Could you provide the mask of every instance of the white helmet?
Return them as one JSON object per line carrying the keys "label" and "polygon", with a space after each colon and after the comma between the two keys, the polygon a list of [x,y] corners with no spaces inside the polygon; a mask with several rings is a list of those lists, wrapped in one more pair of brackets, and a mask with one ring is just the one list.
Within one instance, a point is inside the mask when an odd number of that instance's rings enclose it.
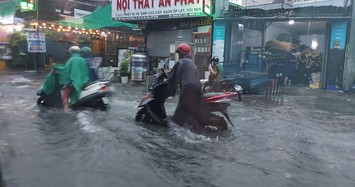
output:
{"label": "white helmet", "polygon": [[68,51],[69,52],[74,53],[75,52],[79,52],[80,50],[81,49],[77,46],[73,46],[69,48]]}

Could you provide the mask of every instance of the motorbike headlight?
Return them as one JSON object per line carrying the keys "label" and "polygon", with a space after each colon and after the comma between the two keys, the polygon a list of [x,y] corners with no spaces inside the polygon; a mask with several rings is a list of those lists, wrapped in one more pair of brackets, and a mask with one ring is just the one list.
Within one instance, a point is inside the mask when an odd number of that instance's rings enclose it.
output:
{"label": "motorbike headlight", "polygon": [[237,91],[242,91],[243,89],[240,85],[236,85],[235,88]]}

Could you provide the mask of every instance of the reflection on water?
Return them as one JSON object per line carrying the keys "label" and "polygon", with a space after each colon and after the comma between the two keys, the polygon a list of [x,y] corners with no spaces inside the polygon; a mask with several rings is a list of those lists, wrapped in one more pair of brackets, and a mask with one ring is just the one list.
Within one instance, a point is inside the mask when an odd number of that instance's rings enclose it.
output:
{"label": "reflection on water", "polygon": [[[229,110],[230,116],[236,127],[229,129],[228,133],[213,138],[193,133],[172,123],[166,127],[143,124],[134,122],[134,116],[140,99],[145,90],[117,87],[109,110],[105,112],[92,109],[86,109],[65,113],[60,109],[45,109],[37,107],[35,93],[40,83],[17,78],[15,85],[11,82],[14,78],[0,76],[0,80],[9,79],[10,84],[0,84],[0,115],[2,123],[0,127],[0,153],[5,182],[10,187],[19,187],[34,186],[38,187],[59,186],[181,186],[326,186],[355,186],[355,180],[352,173],[355,167],[354,156],[355,149],[353,145],[354,135],[354,127],[350,121],[355,118],[349,108],[343,107],[345,114],[325,107],[317,101],[317,96],[302,98],[285,94],[281,104],[266,100],[263,95],[245,95],[242,102],[232,102]],[[167,105],[168,114],[173,112],[175,99],[169,99]],[[6,88],[11,85],[12,91]]]}

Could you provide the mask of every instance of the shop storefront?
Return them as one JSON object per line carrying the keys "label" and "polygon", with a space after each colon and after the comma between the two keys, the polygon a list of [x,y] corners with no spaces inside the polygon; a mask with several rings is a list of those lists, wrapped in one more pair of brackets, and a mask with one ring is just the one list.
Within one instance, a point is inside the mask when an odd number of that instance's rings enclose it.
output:
{"label": "shop storefront", "polygon": [[211,41],[212,33],[212,20],[207,17],[201,18],[180,19],[168,20],[162,20],[152,21],[147,23],[146,32],[146,48],[147,54],[151,60],[151,65],[157,68],[159,60],[167,59],[168,56],[173,62],[175,58],[175,46],[179,43],[184,42],[188,43],[192,45],[194,49],[194,60],[199,70],[200,76],[202,79],[204,75],[204,71],[206,71],[208,66],[208,59],[211,55],[211,49],[212,45]]}
{"label": "shop storefront", "polygon": [[149,69],[147,73],[153,73],[153,69],[157,68],[163,60],[170,57],[170,65],[173,65],[175,61],[175,46],[181,42],[185,42],[194,46],[194,59],[197,66],[200,71],[201,78],[203,78],[205,69],[207,71],[207,63],[208,59],[211,55],[211,49],[212,45],[211,41],[212,33],[212,19],[203,12],[203,1],[198,0],[182,1],[163,1],[155,0],[142,3],[132,0],[113,1],[112,18],[121,21],[136,23],[139,29],[145,31],[145,52],[149,59]]}
{"label": "shop storefront", "polygon": [[0,26],[0,71],[3,70],[5,70],[9,61],[12,59],[10,46],[9,43],[9,35],[7,31],[5,26]]}
{"label": "shop storefront", "polygon": [[[350,19],[348,7],[340,7],[328,6],[326,7],[308,7],[263,11],[249,10],[248,12],[244,12],[244,16],[240,16],[241,12],[235,14],[229,13],[227,18],[216,20],[215,24],[226,28],[224,57],[226,72],[232,74],[237,71],[242,72],[253,72],[256,74],[266,74],[269,63],[280,62],[284,63],[286,76],[293,81],[285,81],[286,84],[293,85],[304,85],[314,89],[341,90],[343,82],[343,76],[345,56],[345,50],[347,46],[348,34]],[[314,15],[316,11],[318,15]]]}

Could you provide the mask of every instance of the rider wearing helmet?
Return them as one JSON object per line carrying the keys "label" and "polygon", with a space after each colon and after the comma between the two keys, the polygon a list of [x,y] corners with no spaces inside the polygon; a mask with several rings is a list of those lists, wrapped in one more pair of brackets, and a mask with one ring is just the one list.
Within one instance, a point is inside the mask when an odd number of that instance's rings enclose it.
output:
{"label": "rider wearing helmet", "polygon": [[180,94],[178,104],[173,117],[172,120],[179,125],[183,125],[185,121],[186,114],[192,114],[199,123],[202,121],[200,116],[200,109],[202,98],[202,91],[198,73],[197,68],[195,64],[192,60],[192,50],[190,46],[186,43],[182,43],[178,45],[177,44],[175,52],[178,54],[179,58],[178,62],[175,64],[170,73],[169,86],[170,96],[174,96],[178,85],[180,89]]}
{"label": "rider wearing helmet", "polygon": [[68,51],[71,55],[65,66],[66,67],[67,77],[67,82],[66,80],[63,96],[63,105],[64,111],[68,111],[69,107],[69,96],[70,98],[70,104],[75,104],[78,99],[83,86],[83,85],[89,81],[89,73],[87,64],[84,58],[81,57],[79,53],[81,49],[77,46],[71,46]]}
{"label": "rider wearing helmet", "polygon": [[220,91],[221,89],[222,81],[224,81],[224,71],[223,64],[221,63],[219,63],[219,59],[217,56],[213,56],[210,61],[209,68],[208,67],[210,75],[209,77],[209,81],[213,81],[213,83],[211,89],[213,91]]}
{"label": "rider wearing helmet", "polygon": [[86,60],[89,70],[89,81],[96,81],[98,78],[96,70],[96,67],[93,61],[92,55],[92,51],[91,48],[87,47],[83,47],[80,49],[80,53],[82,57]]}

